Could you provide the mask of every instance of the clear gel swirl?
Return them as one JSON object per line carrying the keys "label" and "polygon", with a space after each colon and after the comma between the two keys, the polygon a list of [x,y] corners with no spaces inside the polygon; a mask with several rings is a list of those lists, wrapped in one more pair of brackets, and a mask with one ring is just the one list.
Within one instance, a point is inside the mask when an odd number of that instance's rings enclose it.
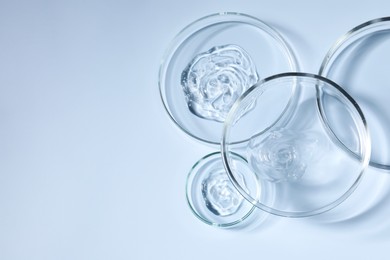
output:
{"label": "clear gel swirl", "polygon": [[188,107],[192,113],[202,118],[212,120],[219,122],[224,122],[227,115],[235,101],[241,96],[243,92],[256,83],[259,79],[255,65],[248,54],[240,47],[236,45],[215,46],[208,51],[197,55],[184,70],[181,76],[181,82]]}
{"label": "clear gel swirl", "polygon": [[318,134],[314,132],[308,132],[302,133],[284,129],[279,129],[269,133],[268,135],[261,135],[252,137],[247,147],[249,165],[259,176],[270,181],[276,182],[285,181],[295,181],[301,178],[304,174],[308,164],[314,160],[319,158],[321,150],[319,145],[323,143]]}
{"label": "clear gel swirl", "polygon": [[243,197],[240,195],[231,182],[228,178],[224,170],[222,169],[210,173],[209,177],[202,181],[202,195],[208,209],[216,215],[221,216],[228,216],[233,214],[238,211],[243,201]]}

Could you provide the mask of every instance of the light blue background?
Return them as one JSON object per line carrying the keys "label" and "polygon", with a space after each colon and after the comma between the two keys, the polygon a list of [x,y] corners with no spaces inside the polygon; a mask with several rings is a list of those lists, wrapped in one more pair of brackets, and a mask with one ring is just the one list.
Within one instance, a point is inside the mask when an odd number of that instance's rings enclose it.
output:
{"label": "light blue background", "polygon": [[207,147],[187,137],[170,121],[159,98],[157,79],[159,65],[165,49],[178,31],[193,20],[212,13],[223,11],[237,11],[255,16],[273,26],[285,36],[296,52],[303,71],[317,72],[323,57],[335,40],[354,26],[371,19],[390,15],[390,3],[384,0],[358,1],[280,1],[239,1],[235,0],[161,1],[12,1],[0,0],[0,259],[225,259],[388,259],[388,246],[390,242],[390,175],[370,170],[361,185],[351,198],[335,210],[314,218],[298,219],[287,219],[271,216],[255,231],[218,230],[202,223],[193,216],[186,204],[184,191],[186,175],[196,160],[219,147]]}

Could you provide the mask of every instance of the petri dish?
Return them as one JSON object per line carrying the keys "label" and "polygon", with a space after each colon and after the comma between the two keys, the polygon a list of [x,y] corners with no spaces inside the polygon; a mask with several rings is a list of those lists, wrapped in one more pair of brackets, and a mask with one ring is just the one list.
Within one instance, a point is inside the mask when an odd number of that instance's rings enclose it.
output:
{"label": "petri dish", "polygon": [[390,127],[390,111],[388,107],[388,100],[390,96],[390,77],[387,64],[390,59],[390,17],[385,17],[368,21],[355,27],[337,40],[327,53],[320,67],[319,74],[336,82],[345,88],[352,97],[356,100],[366,116],[371,135],[372,145],[372,151],[369,165],[377,169],[381,169],[386,171],[390,171],[390,136],[387,131]]}
{"label": "petri dish", "polygon": [[[244,93],[233,106],[225,122],[221,147],[224,166],[229,178],[240,194],[252,204],[269,213],[286,217],[305,217],[319,214],[334,208],[348,197],[357,187],[369,162],[370,156],[370,140],[364,115],[355,101],[339,85],[321,76],[304,73],[283,73],[263,79]],[[238,180],[239,169],[233,163],[232,153],[242,156],[248,164],[244,166],[250,169],[250,179]],[[251,129],[247,141],[237,145],[231,145],[230,139],[242,131],[248,135],[247,129]],[[264,187],[271,190],[273,195],[273,200],[266,200],[262,197],[258,197],[254,186]],[[290,94],[295,88],[298,94],[295,105],[291,106]],[[257,181],[246,188],[242,187],[241,182],[249,183],[252,181]],[[257,103],[255,108],[245,113],[247,107]]]}
{"label": "petri dish", "polygon": [[[195,163],[187,177],[186,188],[186,196],[189,207],[197,218],[209,225],[222,228],[227,228],[238,227],[244,224],[248,217],[252,215],[255,208],[252,204],[246,201],[234,187],[226,174],[222,161],[220,152],[215,152],[205,156]],[[243,158],[233,153],[231,156],[234,166],[240,169],[237,173],[238,181],[243,181],[243,175],[247,175],[247,178],[254,177],[246,167],[247,163]],[[242,187],[246,189],[251,185],[258,185],[253,179],[249,184],[241,182]],[[261,196],[261,187],[251,187],[249,188],[257,191],[257,196]]]}
{"label": "petri dish", "polygon": [[[190,136],[200,141],[210,144],[219,145],[224,122],[231,107],[242,93],[263,78],[279,73],[291,71],[297,71],[297,62],[290,47],[278,32],[264,22],[245,14],[235,13],[216,13],[197,20],[187,26],[175,37],[164,55],[159,72],[159,88],[162,101],[169,116],[180,129]],[[234,142],[239,143],[243,141],[239,136]]]}

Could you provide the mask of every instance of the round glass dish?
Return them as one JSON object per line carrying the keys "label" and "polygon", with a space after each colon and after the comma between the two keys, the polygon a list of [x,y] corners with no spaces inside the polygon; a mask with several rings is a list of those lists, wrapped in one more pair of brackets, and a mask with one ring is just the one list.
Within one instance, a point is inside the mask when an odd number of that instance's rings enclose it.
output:
{"label": "round glass dish", "polygon": [[[188,204],[195,216],[205,223],[210,225],[223,228],[236,227],[242,224],[252,213],[256,208],[244,199],[233,186],[226,173],[223,165],[220,152],[216,152],[207,155],[195,163],[188,175],[186,186],[186,196]],[[237,174],[239,181],[243,180],[244,173],[248,179],[254,177],[246,167],[247,162],[241,157],[232,153],[231,157],[234,165],[240,169]],[[261,193],[260,187],[249,187],[256,191],[258,197]],[[249,184],[257,185],[254,178]],[[243,188],[247,189],[247,184],[241,182]]]}
{"label": "round glass dish", "polygon": [[[218,13],[207,16],[195,21],[183,29],[174,39],[165,53],[159,72],[159,86],[161,98],[168,114],[175,124],[188,135],[200,141],[219,145],[224,121],[233,103],[243,92],[254,84],[260,79],[282,72],[297,71],[297,64],[294,56],[289,46],[279,33],[263,22],[248,15],[236,13]],[[238,137],[234,142],[239,143],[242,139]]]}
{"label": "round glass dish", "polygon": [[352,97],[356,100],[366,116],[371,135],[372,145],[372,152],[369,165],[378,169],[390,171],[390,137],[388,130],[390,127],[390,119],[388,106],[390,81],[388,66],[388,62],[390,59],[390,17],[385,17],[366,22],[354,28],[338,39],[327,53],[320,67],[319,74],[336,82],[345,88]]}
{"label": "round glass dish", "polygon": [[[346,199],[356,188],[369,161],[370,153],[370,141],[364,116],[356,103],[343,89],[333,82],[320,76],[303,73],[284,73],[264,79],[244,93],[233,106],[225,122],[221,146],[224,165],[230,179],[241,195],[258,208],[276,215],[288,217],[304,217],[319,214],[331,209]],[[244,167],[251,169],[250,180],[244,175],[244,181],[238,181],[238,168],[233,162],[232,153],[242,156],[248,164]],[[230,141],[233,135],[240,135],[242,129],[248,135],[247,129],[253,129],[247,137],[248,141],[239,145],[231,145]],[[271,190],[274,195],[272,202],[257,196],[257,189],[250,189],[257,186]],[[293,89],[298,89],[297,101],[292,107],[289,96]],[[241,183],[249,183],[254,180],[252,175],[256,176],[255,183],[243,188]],[[253,109],[245,113],[246,108],[256,103]],[[347,147],[349,152],[342,148]]]}

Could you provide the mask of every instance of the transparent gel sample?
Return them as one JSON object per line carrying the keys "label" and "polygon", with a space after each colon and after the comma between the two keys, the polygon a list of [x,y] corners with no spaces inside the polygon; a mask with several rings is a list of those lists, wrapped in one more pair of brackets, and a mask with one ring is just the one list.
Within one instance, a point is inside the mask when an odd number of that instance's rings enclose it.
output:
{"label": "transparent gel sample", "polygon": [[181,74],[181,83],[189,110],[198,117],[219,122],[224,122],[227,115],[235,101],[241,96],[243,92],[256,83],[259,79],[254,62],[245,50],[236,45],[215,46],[208,51],[197,55],[188,65]]}
{"label": "transparent gel sample", "polygon": [[254,171],[258,172],[261,177],[269,181],[277,182],[286,181],[297,181],[303,176],[309,164],[316,160],[320,159],[321,155],[325,150],[326,142],[321,141],[321,135],[313,131],[309,132],[299,133],[298,131],[288,130],[282,128],[271,131],[268,135],[253,136],[247,146],[248,159],[250,166]]}
{"label": "transparent gel sample", "polygon": [[243,201],[243,197],[240,195],[231,182],[228,178],[227,173],[223,170],[218,170],[210,173],[209,177],[202,182],[202,196],[206,203],[206,207],[212,212],[216,215],[223,216],[228,216],[233,214],[238,211]]}

